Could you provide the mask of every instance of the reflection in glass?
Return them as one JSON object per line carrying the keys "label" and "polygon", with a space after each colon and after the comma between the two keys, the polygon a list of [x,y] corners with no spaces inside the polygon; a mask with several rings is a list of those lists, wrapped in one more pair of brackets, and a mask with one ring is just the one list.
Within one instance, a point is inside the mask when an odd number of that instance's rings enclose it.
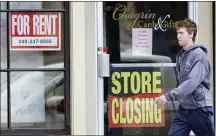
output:
{"label": "reflection in glass", "polygon": [[[4,95],[2,95],[3,94],[3,90],[6,90],[7,86],[7,73],[6,72],[2,72],[0,73],[1,75],[1,94],[0,100],[1,98],[1,103],[4,103],[4,106],[7,107],[7,100],[4,100],[3,102],[3,97],[7,97],[7,91],[4,91]],[[2,116],[1,114],[1,129],[3,129],[7,128],[7,110],[5,113],[5,116]],[[1,109],[2,111],[2,106]],[[3,121],[4,120],[6,121]]]}
{"label": "reflection in glass", "polygon": [[[64,78],[64,72],[59,71],[55,72],[22,72],[11,78],[11,115],[12,127],[18,128],[25,127],[37,127],[60,128],[64,128],[64,82],[63,84]],[[7,99],[6,95],[7,89],[6,87],[2,92],[1,107],[1,115],[3,118],[2,122],[6,123],[8,121],[4,119],[6,117],[7,109],[6,103]],[[61,67],[62,63],[54,65],[58,68]]]}
{"label": "reflection in glass", "polygon": [[2,11],[3,8],[3,10],[6,9],[6,2],[0,2],[1,7],[0,5]]}
{"label": "reflection in glass", "polygon": [[37,1],[31,2],[32,1],[29,1],[25,2],[10,2],[10,8],[13,9],[40,9],[44,8],[49,9],[62,9],[63,7],[63,2],[51,1],[53,2],[49,1],[51,2],[45,1],[39,1],[35,2]]}
{"label": "reflection in glass", "polygon": [[6,23],[7,21],[6,14],[5,12],[1,12],[0,15],[0,24],[1,28],[0,33],[1,41],[0,39],[1,49],[0,47],[1,51],[1,68],[6,68],[7,66],[7,23]]}
{"label": "reflection in glass", "polygon": [[[133,46],[135,46],[133,42],[134,38],[132,29],[137,28],[146,29],[151,28],[154,34],[151,34],[152,38],[149,38],[151,44],[148,46],[152,48],[152,55],[157,55],[169,57],[172,61],[172,63],[175,63],[175,57],[178,52],[180,48],[177,42],[176,37],[175,22],[186,18],[188,14],[187,13],[187,2],[179,2],[178,4],[173,2],[105,2],[104,5],[104,13],[105,33],[104,38],[106,42],[104,44],[108,46],[109,49],[111,49],[110,53],[111,57],[111,61],[119,62],[120,57],[115,53],[119,52],[123,53],[122,52],[130,54],[133,50]],[[145,53],[141,54],[145,56]]]}
{"label": "reflection in glass", "polygon": [[[176,37],[175,22],[186,18],[188,14],[187,2],[135,2],[104,2],[104,43],[109,49],[110,59],[110,63],[120,65],[123,63],[124,65],[128,64],[132,67],[131,70],[117,70],[119,73],[124,72],[130,75],[113,76],[122,82],[126,82],[127,86],[123,83],[115,82],[116,86],[111,86],[116,89],[118,84],[121,93],[126,87],[127,93],[122,94],[122,97],[126,98],[133,96],[128,92],[131,92],[131,86],[138,86],[137,83],[141,82],[142,85],[147,83],[130,78],[131,71],[139,71],[135,64],[130,63],[135,63],[138,65],[146,64],[155,69],[153,71],[161,71],[161,89],[165,92],[169,91],[176,87],[177,81],[175,70],[175,59],[177,54],[181,47],[177,43]],[[120,102],[112,105],[120,106],[116,109],[116,113],[120,113],[112,116],[115,110],[107,106],[112,104],[112,98],[121,97],[120,94],[114,94],[109,100],[110,91],[111,79],[108,78],[104,83],[105,88],[104,93],[104,115],[105,129],[104,135],[135,135],[158,136],[163,136],[167,135],[176,110],[178,106],[178,102],[173,102],[171,101],[166,104],[164,109],[165,125],[161,127],[155,126],[150,128],[151,123],[139,123],[135,125],[137,127],[126,127],[129,123],[123,123],[125,121],[126,115],[122,112],[125,107],[119,105],[123,105],[123,100]],[[123,119],[118,128],[112,128],[112,121],[109,123],[109,117],[114,118],[115,115],[119,120]],[[134,115],[130,114],[127,118],[139,118],[139,114],[135,111]],[[132,98],[140,99],[143,97],[138,94]],[[126,114],[128,112],[133,113],[133,110],[137,110],[137,108],[132,108],[132,111],[126,110]],[[145,112],[142,116],[142,120],[147,119]],[[134,54],[132,54],[134,46],[138,48]],[[148,85],[152,87],[156,80],[154,80]],[[159,64],[165,64],[163,66],[154,67]],[[149,72],[148,70],[142,69],[143,72]],[[120,77],[127,77],[126,81]],[[158,21],[163,21],[161,25]],[[152,116],[155,112],[155,111],[151,112]],[[151,96],[145,96],[146,99]],[[142,110],[147,111],[143,107]],[[153,78],[150,74],[151,80]],[[108,117],[109,112],[111,115]]]}

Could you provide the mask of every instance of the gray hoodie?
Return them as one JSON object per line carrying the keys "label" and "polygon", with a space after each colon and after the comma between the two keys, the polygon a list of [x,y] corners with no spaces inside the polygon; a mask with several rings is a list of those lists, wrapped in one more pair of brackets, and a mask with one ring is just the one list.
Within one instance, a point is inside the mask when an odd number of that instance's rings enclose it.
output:
{"label": "gray hoodie", "polygon": [[207,55],[207,50],[204,46],[196,44],[192,44],[187,50],[180,50],[176,58],[176,68],[178,75],[177,75],[179,83],[179,86],[165,94],[166,99],[169,101],[169,100],[173,100],[178,101],[183,108],[190,109],[195,109],[201,107],[212,106],[211,98],[210,85],[210,74],[211,70]]}

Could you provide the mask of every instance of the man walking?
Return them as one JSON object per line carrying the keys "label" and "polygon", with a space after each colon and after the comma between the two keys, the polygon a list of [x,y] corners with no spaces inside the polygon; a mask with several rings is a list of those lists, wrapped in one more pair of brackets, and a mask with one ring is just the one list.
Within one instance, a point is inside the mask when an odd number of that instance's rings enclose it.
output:
{"label": "man walking", "polygon": [[197,32],[197,26],[195,22],[189,19],[186,19],[181,21],[176,24],[178,44],[183,47],[182,48],[177,55],[176,60],[176,70],[178,74],[179,86],[176,88],[155,99],[156,102],[159,106],[164,104],[168,101],[173,100],[177,101],[181,104],[175,114],[175,117],[172,123],[171,128],[169,132],[169,136],[188,136],[191,130],[195,133],[196,136],[215,136],[215,133],[212,116],[213,116],[213,109],[211,100],[210,83],[210,74],[211,70],[207,55],[207,49],[201,45],[195,44],[195,40]]}

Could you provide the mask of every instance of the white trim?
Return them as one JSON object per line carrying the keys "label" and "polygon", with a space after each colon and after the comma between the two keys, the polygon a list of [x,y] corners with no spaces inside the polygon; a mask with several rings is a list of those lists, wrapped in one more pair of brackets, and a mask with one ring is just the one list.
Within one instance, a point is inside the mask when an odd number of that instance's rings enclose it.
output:
{"label": "white trim", "polygon": [[[197,26],[198,24],[198,2],[195,2],[192,1],[188,2],[188,17],[196,22]],[[197,31],[196,41],[195,41],[197,44],[198,40],[198,33]]]}
{"label": "white trim", "polygon": [[71,28],[70,26],[71,34],[70,43],[71,47],[70,49],[71,53],[70,55],[71,59],[71,63],[70,66],[71,70],[70,74],[71,80],[71,97],[70,102],[71,100],[71,105],[70,105],[72,113],[71,118],[71,135],[86,135],[87,131],[87,114],[87,109],[86,104],[87,106],[86,86],[85,88],[86,82],[86,71],[86,61],[85,57],[86,47],[86,34],[85,36],[86,29],[85,20],[86,22],[85,11],[85,2],[71,2],[70,5],[70,22]]}
{"label": "white trim", "polygon": [[[96,114],[98,114],[97,117],[97,135],[104,135],[104,84],[104,79],[100,77],[99,78],[97,74],[97,110]],[[96,15],[97,21],[96,25],[97,33],[97,48],[101,47],[102,49],[103,47],[103,2],[96,2]],[[98,54],[103,54],[103,50],[99,51],[98,50]],[[98,68],[98,64],[97,62],[97,66]]]}

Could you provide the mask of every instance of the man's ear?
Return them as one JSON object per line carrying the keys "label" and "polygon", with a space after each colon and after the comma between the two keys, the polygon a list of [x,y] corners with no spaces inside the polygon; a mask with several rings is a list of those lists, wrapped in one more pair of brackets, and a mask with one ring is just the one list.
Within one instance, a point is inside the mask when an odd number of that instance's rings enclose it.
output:
{"label": "man's ear", "polygon": [[193,38],[194,33],[192,32],[189,34],[190,38]]}

